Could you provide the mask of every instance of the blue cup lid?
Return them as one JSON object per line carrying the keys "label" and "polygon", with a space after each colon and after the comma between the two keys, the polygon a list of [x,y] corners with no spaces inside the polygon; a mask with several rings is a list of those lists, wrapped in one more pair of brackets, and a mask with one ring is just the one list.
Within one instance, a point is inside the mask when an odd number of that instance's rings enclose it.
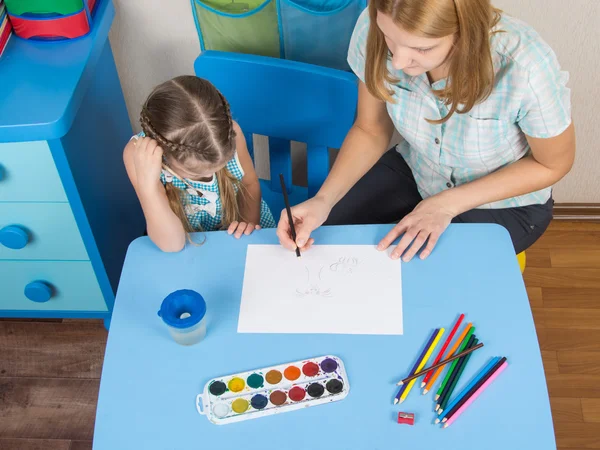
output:
{"label": "blue cup lid", "polygon": [[168,295],[163,301],[158,314],[166,324],[174,328],[188,328],[194,326],[202,320],[206,313],[206,303],[203,297],[198,293],[192,290],[178,290]]}

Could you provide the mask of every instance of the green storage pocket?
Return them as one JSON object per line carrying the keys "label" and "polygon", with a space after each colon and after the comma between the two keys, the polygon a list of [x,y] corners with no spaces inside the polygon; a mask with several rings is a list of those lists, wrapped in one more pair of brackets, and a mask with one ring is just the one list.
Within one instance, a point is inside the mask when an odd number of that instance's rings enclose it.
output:
{"label": "green storage pocket", "polygon": [[226,0],[193,0],[195,17],[200,38],[203,49],[225,51],[260,55],[274,57],[280,57],[280,41],[275,0],[240,0],[236,1]]}
{"label": "green storage pocket", "polygon": [[81,11],[84,7],[83,0],[4,0],[8,11],[13,15],[42,14],[52,14],[69,15]]}

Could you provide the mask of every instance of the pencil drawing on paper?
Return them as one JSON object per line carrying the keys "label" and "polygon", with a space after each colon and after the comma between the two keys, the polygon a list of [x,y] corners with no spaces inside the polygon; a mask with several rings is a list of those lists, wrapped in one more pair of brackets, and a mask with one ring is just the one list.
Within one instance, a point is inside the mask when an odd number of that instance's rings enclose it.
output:
{"label": "pencil drawing on paper", "polygon": [[297,288],[296,293],[299,297],[314,296],[328,297],[332,297],[332,293],[330,288],[322,288],[321,283],[323,282],[322,277],[323,266],[321,266],[318,272],[317,278],[318,278],[315,282],[311,283],[311,276],[310,269],[306,266],[305,266],[307,281],[305,288]]}
{"label": "pencil drawing on paper", "polygon": [[340,257],[339,260],[330,265],[330,270],[334,272],[345,274],[352,274],[358,266],[360,262],[356,257]]}
{"label": "pencil drawing on paper", "polygon": [[401,335],[403,331],[403,315],[401,262],[390,258],[385,252],[377,252],[371,242],[367,245],[315,245],[298,259],[280,245],[248,245],[247,249],[238,326],[238,333],[328,333],[362,335]]}

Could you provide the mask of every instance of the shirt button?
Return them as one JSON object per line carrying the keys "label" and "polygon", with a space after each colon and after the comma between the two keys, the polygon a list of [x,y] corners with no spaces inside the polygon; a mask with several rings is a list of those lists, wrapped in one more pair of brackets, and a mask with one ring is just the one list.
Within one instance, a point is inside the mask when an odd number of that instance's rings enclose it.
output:
{"label": "shirt button", "polygon": [[446,185],[448,188],[452,188],[454,186],[449,182],[447,182]]}
{"label": "shirt button", "polygon": [[440,142],[439,138],[435,138],[435,144],[438,145],[440,144]]}

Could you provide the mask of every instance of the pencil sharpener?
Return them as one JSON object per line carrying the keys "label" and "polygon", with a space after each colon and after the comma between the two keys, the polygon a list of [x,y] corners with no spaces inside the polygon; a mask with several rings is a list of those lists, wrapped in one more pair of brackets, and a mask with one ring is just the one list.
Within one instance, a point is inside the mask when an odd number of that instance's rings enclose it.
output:
{"label": "pencil sharpener", "polygon": [[400,424],[414,425],[414,413],[399,412],[397,422]]}

